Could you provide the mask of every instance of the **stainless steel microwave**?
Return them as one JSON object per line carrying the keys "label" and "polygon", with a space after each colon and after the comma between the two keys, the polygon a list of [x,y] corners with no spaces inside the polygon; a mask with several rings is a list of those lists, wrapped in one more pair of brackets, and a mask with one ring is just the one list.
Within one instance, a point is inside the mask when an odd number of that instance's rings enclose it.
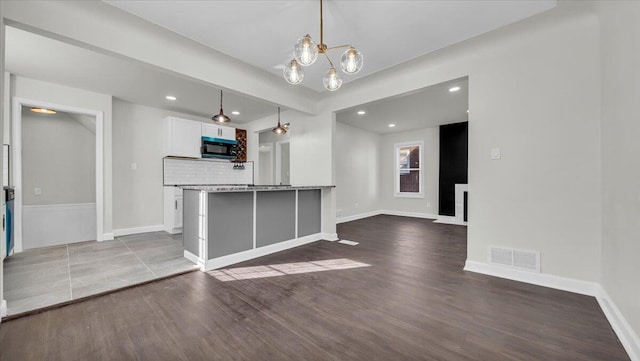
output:
{"label": "stainless steel microwave", "polygon": [[203,158],[212,158],[229,159],[233,159],[237,158],[237,140],[232,140],[219,138],[209,137],[202,137],[201,154]]}

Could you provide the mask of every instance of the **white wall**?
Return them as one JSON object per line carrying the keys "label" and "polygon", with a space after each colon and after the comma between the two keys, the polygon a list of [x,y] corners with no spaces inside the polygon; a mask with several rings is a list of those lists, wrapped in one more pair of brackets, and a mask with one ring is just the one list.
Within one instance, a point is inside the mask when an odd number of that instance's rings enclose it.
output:
{"label": "white wall", "polygon": [[[163,142],[163,118],[171,116],[198,121],[209,121],[206,119],[126,102],[115,98],[113,104],[113,181],[114,225],[115,230],[143,227],[155,226],[163,224],[163,191],[162,174]],[[137,169],[131,169],[134,162]]]}
{"label": "white wall", "polygon": [[381,135],[339,122],[336,123],[335,160],[336,190],[336,211],[339,218],[345,218],[356,215],[380,210],[380,184],[381,170],[380,157]]}
{"label": "white wall", "polygon": [[42,101],[60,105],[84,109],[100,111],[104,113],[103,135],[104,143],[104,163],[103,172],[104,184],[103,229],[105,234],[110,234],[112,230],[112,157],[112,97],[109,95],[101,94],[84,90],[12,75],[11,88],[12,96],[33,100]]}
{"label": "white wall", "polygon": [[[640,252],[640,140],[640,109],[638,105],[640,93],[640,44],[638,36],[640,32],[640,4],[611,2],[602,2],[598,10],[602,30],[601,34],[602,52],[602,86],[603,208],[602,284],[635,331],[636,341],[640,332],[640,270],[638,259]],[[640,357],[640,343],[636,352]]]}
{"label": "white wall", "polygon": [[[338,94],[328,95],[321,107],[333,112],[469,75],[470,96],[469,137],[469,195],[468,260],[486,262],[487,246],[492,244],[541,252],[542,272],[581,280],[600,281],[601,208],[597,199],[601,191],[600,172],[599,39],[597,18],[590,12],[561,5],[556,9],[453,46],[344,86]],[[491,147],[502,147],[502,160],[490,160]]]}
{"label": "white wall", "polygon": [[[79,121],[78,117],[88,117],[59,112],[51,115],[34,113],[23,107],[22,124],[22,163],[23,205],[41,205],[91,203],[96,203],[96,189],[95,118],[88,120],[93,123],[93,132]],[[41,195],[37,196],[33,193],[35,188],[41,189]]]}
{"label": "white wall", "polygon": [[[4,72],[5,36],[5,32],[4,17],[0,14],[0,84],[4,85],[0,89],[0,99],[4,100],[0,104],[0,113],[4,118],[10,115],[5,108],[10,105],[5,102],[6,96],[5,92],[9,90],[5,87],[5,77],[8,73]],[[6,303],[3,297],[3,258],[0,256],[0,316],[4,316],[6,312]],[[4,132],[5,126],[0,127],[0,139],[4,139]],[[0,199],[1,203],[4,203],[4,192],[0,192]],[[0,168],[2,168],[3,157],[0,156]],[[2,2],[0,2],[0,10],[4,9],[3,8]],[[3,124],[7,120],[3,118]]]}
{"label": "white wall", "polygon": [[[379,193],[380,201],[379,206],[381,210],[388,210],[415,213],[435,218],[438,214],[439,184],[439,127],[432,127],[408,132],[386,134],[382,136],[382,140],[380,144],[380,189]],[[395,153],[394,144],[399,143],[418,141],[424,142],[423,156],[424,178],[424,198],[408,198],[394,197],[394,183]]]}

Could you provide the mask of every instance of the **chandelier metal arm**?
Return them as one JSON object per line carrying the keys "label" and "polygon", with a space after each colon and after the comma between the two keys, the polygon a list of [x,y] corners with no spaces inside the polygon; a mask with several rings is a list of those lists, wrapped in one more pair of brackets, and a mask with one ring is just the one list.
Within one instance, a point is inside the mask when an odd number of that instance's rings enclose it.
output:
{"label": "chandelier metal arm", "polygon": [[346,45],[342,45],[330,47],[329,47],[324,50],[330,50],[342,48],[348,48],[346,47],[352,48],[354,47],[350,44],[344,44]]}
{"label": "chandelier metal arm", "polygon": [[327,60],[330,64],[333,69],[334,67],[334,66],[331,60],[330,59],[330,58],[326,52],[323,52],[323,53],[325,56]]}

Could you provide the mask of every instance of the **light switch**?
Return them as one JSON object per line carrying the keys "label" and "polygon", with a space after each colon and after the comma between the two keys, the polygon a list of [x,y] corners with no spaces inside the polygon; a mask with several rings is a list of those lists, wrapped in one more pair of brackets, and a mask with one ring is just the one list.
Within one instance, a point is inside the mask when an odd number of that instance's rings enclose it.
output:
{"label": "light switch", "polygon": [[133,162],[132,164],[131,162],[131,170],[137,170],[137,163]]}
{"label": "light switch", "polygon": [[42,189],[37,187],[38,188],[34,188],[33,195],[36,196],[41,196],[42,192]]}
{"label": "light switch", "polygon": [[492,148],[491,151],[491,159],[496,160],[501,158],[501,149],[499,148]]}

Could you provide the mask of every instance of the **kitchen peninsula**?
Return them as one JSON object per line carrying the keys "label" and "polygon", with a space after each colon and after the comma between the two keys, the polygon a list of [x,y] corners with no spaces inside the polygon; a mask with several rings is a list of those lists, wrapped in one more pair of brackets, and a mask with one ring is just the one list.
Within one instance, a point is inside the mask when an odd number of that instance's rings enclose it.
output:
{"label": "kitchen peninsula", "polygon": [[312,242],[322,239],[321,227],[322,223],[322,193],[333,186],[242,186],[184,186],[183,215],[183,237],[185,257],[197,264],[205,271],[214,269]]}

